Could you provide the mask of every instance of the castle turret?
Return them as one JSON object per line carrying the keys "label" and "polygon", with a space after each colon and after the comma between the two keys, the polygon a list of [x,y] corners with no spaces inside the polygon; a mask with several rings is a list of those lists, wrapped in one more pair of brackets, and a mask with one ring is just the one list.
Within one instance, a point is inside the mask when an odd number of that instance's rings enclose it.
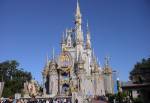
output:
{"label": "castle turret", "polygon": [[91,43],[90,32],[89,27],[87,22],[87,29],[86,42],[86,49],[91,49]]}
{"label": "castle turret", "polygon": [[104,79],[104,85],[106,95],[108,93],[113,93],[113,85],[112,74],[112,70],[109,65],[109,57],[106,57],[105,59],[105,63],[103,71]]}
{"label": "castle turret", "polygon": [[87,69],[90,69],[90,64],[92,56],[91,53],[92,53],[91,46],[90,33],[89,26],[88,25],[88,21],[87,24],[87,28],[86,41],[85,47],[87,54],[88,63],[87,64],[89,68]]}
{"label": "castle turret", "polygon": [[[75,17],[75,21],[76,31],[77,34],[75,35],[78,37],[76,37],[78,40],[83,42],[83,36],[81,32],[82,28],[81,30],[82,18],[81,19],[82,16],[80,11],[79,2],[77,0],[77,5]],[[81,37],[82,37],[82,38],[81,39]]]}
{"label": "castle turret", "polygon": [[83,36],[83,32],[81,27],[82,21],[82,20],[81,16],[82,18],[79,5],[79,3],[77,0],[77,5],[75,17],[75,37],[76,41],[75,39],[76,45],[77,55],[76,53],[77,57],[76,57],[78,61],[79,53],[80,51],[82,55],[82,53],[84,48],[83,47],[84,40]]}
{"label": "castle turret", "polygon": [[57,95],[58,89],[57,90],[58,86],[58,82],[56,82],[58,78],[57,69],[57,67],[56,58],[54,57],[55,53],[53,48],[52,60],[51,58],[51,60],[49,68],[50,68],[48,77],[47,78],[49,81],[48,85],[49,89],[46,91],[50,94],[52,94]]}
{"label": "castle turret", "polygon": [[49,68],[51,69],[48,71],[53,72],[55,72],[56,74],[57,69],[56,71],[57,67],[57,64],[55,58],[55,52],[53,48],[52,58],[50,62]]}
{"label": "castle turret", "polygon": [[64,49],[66,44],[65,43],[65,38],[64,31],[62,36],[61,43],[61,48],[63,52],[63,48]]}
{"label": "castle turret", "polygon": [[50,62],[48,58],[48,54],[46,57],[46,63],[44,69],[42,73],[43,79],[43,88],[44,86],[43,90],[43,94],[46,95],[47,91],[46,93],[47,89],[46,91],[47,87],[47,81],[48,83],[47,79],[49,71],[49,66]]}
{"label": "castle turret", "polygon": [[76,34],[76,43],[79,44],[83,45],[83,34],[81,26],[82,24],[82,17],[80,11],[79,2],[77,2],[77,5],[75,17],[75,26],[76,32],[75,30]]}

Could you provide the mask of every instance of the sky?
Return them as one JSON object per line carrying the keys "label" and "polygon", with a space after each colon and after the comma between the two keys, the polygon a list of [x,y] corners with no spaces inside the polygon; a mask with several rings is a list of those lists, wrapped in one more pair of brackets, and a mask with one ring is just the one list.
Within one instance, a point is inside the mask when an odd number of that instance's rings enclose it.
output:
{"label": "sky", "polygon": [[[42,81],[42,75],[41,73],[45,65],[46,61],[46,55],[48,54],[50,60],[52,53],[52,48],[54,47],[56,53],[54,54],[59,55],[60,53],[60,43],[62,35],[66,28],[74,27],[74,20],[76,5],[76,0],[0,0],[0,62],[7,60],[16,60],[20,63],[20,67],[27,71],[31,72],[34,78],[40,82]],[[128,81],[129,72],[133,69],[134,65],[143,58],[150,57],[150,0],[79,0],[82,17],[83,22],[82,27],[85,31],[86,27],[86,22],[88,21],[90,29],[91,35],[92,47],[94,50],[95,54],[98,58],[102,68],[104,65],[104,60],[105,56],[110,56],[110,66],[118,72],[120,80],[124,81]]]}

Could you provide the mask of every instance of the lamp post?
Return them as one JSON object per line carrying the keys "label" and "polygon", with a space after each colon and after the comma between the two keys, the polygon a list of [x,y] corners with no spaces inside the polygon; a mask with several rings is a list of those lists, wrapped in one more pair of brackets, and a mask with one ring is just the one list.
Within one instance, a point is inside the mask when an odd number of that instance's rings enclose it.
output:
{"label": "lamp post", "polygon": [[121,84],[119,78],[117,78],[117,88],[118,92],[121,92]]}

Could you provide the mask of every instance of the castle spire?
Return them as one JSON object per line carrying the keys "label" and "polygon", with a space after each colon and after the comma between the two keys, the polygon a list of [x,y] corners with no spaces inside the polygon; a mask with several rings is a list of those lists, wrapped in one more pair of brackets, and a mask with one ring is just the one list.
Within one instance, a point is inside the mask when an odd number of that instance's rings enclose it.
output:
{"label": "castle spire", "polygon": [[94,52],[94,48],[93,47],[92,54],[92,58],[96,57],[95,56]]}
{"label": "castle spire", "polygon": [[79,5],[79,1],[77,0],[77,4],[76,13],[76,17],[81,17],[80,6]]}
{"label": "castle spire", "polygon": [[53,61],[55,59],[54,55],[55,57],[55,52],[53,47],[52,58]]}
{"label": "castle spire", "polygon": [[62,40],[62,44],[66,43],[65,42],[65,35],[63,31]]}
{"label": "castle spire", "polygon": [[110,58],[111,57],[107,56],[105,58],[105,67],[109,67],[109,62]]}
{"label": "castle spire", "polygon": [[46,54],[46,64],[44,65],[48,66],[49,62],[48,54]]}
{"label": "castle spire", "polygon": [[80,8],[78,0],[77,0],[77,4],[75,18],[75,26],[76,40],[77,44],[79,44],[83,45],[83,33],[81,28],[82,20],[81,16],[82,17],[81,15]]}
{"label": "castle spire", "polygon": [[46,54],[46,63],[47,65],[49,60],[48,59],[48,54]]}
{"label": "castle spire", "polygon": [[90,32],[88,24],[88,21],[87,24],[87,29],[86,42],[86,49],[91,49],[91,43]]}

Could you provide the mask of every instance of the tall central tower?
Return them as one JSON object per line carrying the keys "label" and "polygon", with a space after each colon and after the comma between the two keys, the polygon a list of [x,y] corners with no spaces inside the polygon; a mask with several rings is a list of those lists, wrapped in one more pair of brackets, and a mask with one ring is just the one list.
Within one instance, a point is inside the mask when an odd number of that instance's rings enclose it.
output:
{"label": "tall central tower", "polygon": [[83,50],[83,45],[84,41],[82,27],[82,16],[80,10],[79,2],[77,0],[77,4],[75,16],[75,37],[76,41],[75,39],[76,45],[77,57],[77,61],[79,58],[79,54],[82,54]]}
{"label": "tall central tower", "polygon": [[82,22],[82,16],[80,10],[79,3],[77,0],[77,5],[75,17],[75,28],[76,32],[75,30],[76,38],[76,43],[78,44],[82,44],[83,46],[83,34],[81,26]]}

